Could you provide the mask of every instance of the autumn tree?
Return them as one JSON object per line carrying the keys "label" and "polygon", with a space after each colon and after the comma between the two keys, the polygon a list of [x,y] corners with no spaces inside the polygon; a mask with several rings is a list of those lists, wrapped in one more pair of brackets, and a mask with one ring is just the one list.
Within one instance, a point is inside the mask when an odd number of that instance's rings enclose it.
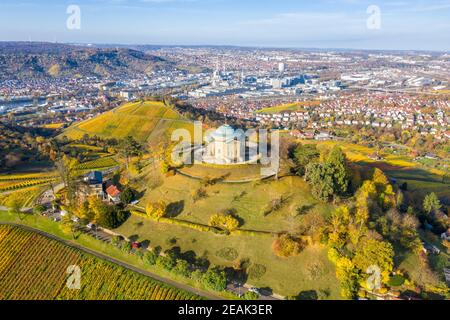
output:
{"label": "autumn tree", "polygon": [[159,200],[158,202],[149,202],[146,207],[146,214],[151,218],[156,220],[162,217],[166,214],[167,205],[166,204],[163,200]]}
{"label": "autumn tree", "polygon": [[393,269],[394,264],[393,260],[394,256],[394,251],[392,245],[388,242],[384,241],[380,241],[372,239],[367,239],[358,246],[353,261],[356,267],[357,267],[364,272],[371,266],[375,266],[379,268],[381,272],[381,280],[383,283],[387,283],[389,279],[389,276]]}
{"label": "autumn tree", "polygon": [[441,209],[441,205],[440,201],[437,196],[434,192],[431,193],[425,196],[423,203],[423,208],[426,213],[429,214],[433,213]]}
{"label": "autumn tree", "polygon": [[239,223],[238,219],[229,214],[215,214],[210,217],[209,224],[210,226],[215,227],[229,231],[235,230],[239,227]]}

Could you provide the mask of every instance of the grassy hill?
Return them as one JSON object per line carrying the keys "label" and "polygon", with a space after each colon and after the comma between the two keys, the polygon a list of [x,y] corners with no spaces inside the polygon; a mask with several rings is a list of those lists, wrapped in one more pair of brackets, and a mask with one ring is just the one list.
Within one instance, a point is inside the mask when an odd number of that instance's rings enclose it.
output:
{"label": "grassy hill", "polygon": [[155,101],[148,101],[144,102],[138,102],[128,103],[110,111],[104,113],[94,118],[76,124],[66,129],[60,136],[66,136],[70,139],[79,139],[85,134],[107,138],[115,138],[119,139],[128,136],[132,136],[137,140],[141,142],[147,142],[160,141],[165,138],[169,139],[173,130],[181,128],[193,131],[193,125],[190,121],[185,119],[175,110],[165,105],[164,103]]}

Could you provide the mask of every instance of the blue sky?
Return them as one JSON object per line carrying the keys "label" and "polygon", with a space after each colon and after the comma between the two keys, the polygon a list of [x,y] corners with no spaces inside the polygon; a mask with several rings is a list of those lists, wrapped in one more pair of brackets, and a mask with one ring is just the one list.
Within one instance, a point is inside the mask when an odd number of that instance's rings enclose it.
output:
{"label": "blue sky", "polygon": [[[227,45],[332,48],[397,49],[450,50],[450,0],[247,0],[45,0],[0,0],[0,41],[18,40],[99,43],[146,44]],[[81,10],[81,30],[67,30],[66,21],[69,16],[66,12],[67,6],[73,4],[78,5]],[[366,9],[371,5],[377,5],[381,11],[381,29],[368,29],[366,22],[370,15]]]}

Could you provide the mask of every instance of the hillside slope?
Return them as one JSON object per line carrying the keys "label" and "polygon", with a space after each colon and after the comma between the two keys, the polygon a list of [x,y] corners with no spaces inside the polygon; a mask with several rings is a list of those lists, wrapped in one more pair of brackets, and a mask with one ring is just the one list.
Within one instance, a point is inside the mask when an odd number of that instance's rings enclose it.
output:
{"label": "hillside slope", "polygon": [[[24,229],[7,225],[0,225],[0,300],[98,300],[184,300],[199,299],[200,297],[194,294],[171,286],[107,261],[102,260],[89,254],[37,233]],[[70,266],[78,266],[81,272],[80,285],[79,290],[69,289],[67,284],[71,284],[69,276],[74,274],[67,271]]]}
{"label": "hillside slope", "polygon": [[60,136],[67,136],[70,140],[82,138],[85,133],[91,136],[95,135],[104,138],[113,138],[120,139],[130,135],[140,142],[157,142],[170,138],[172,131],[179,128],[183,128],[192,132],[193,128],[193,123],[185,119],[173,109],[164,105],[162,102],[150,101],[140,102],[128,103],[110,111],[104,113],[94,118],[76,124],[66,129]]}
{"label": "hillside slope", "polygon": [[103,49],[61,44],[39,43],[5,42],[7,43],[0,43],[0,80],[21,80],[31,78],[88,77],[88,76],[97,77],[134,76],[137,74],[144,74],[161,69],[170,69],[174,68],[174,64],[159,57],[144,53],[139,51],[123,48],[115,49]]}

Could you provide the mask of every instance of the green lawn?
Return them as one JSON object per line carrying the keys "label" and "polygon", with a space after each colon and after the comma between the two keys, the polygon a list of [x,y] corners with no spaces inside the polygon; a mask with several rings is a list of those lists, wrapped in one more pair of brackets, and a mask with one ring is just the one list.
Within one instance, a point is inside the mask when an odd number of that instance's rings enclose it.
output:
{"label": "green lawn", "polygon": [[[144,197],[140,199],[140,205],[144,206],[149,201],[153,202],[163,199],[169,206],[169,215],[176,219],[184,220],[208,225],[210,215],[227,210],[232,210],[241,221],[240,229],[276,232],[300,232],[305,214],[297,215],[297,208],[301,207],[304,213],[318,213],[328,217],[333,206],[318,201],[313,198],[306,183],[299,177],[287,177],[279,179],[237,184],[221,183],[204,187],[208,196],[195,202],[192,198],[192,192],[203,186],[201,181],[180,175],[166,177],[160,174],[158,170],[151,170],[145,180],[141,178],[139,188],[146,191]],[[151,246],[160,246],[165,249],[171,247],[174,238],[182,251],[192,250],[199,256],[204,256],[214,264],[228,266],[241,259],[249,259],[251,263],[264,265],[266,269],[265,275],[259,279],[250,279],[251,284],[262,287],[270,287],[276,293],[284,295],[295,295],[308,290],[329,290],[332,298],[339,298],[339,285],[335,277],[334,266],[328,261],[325,248],[319,245],[310,246],[298,256],[285,259],[276,257],[272,252],[273,237],[251,236],[224,236],[190,229],[176,225],[156,222],[137,216],[133,216],[115,231],[119,233],[137,238],[141,241],[148,240]],[[239,254],[232,262],[217,255],[218,251],[225,248],[233,248]],[[283,204],[280,209],[265,216],[263,213],[271,201],[283,197]]]}
{"label": "green lawn", "polygon": [[[192,250],[199,257],[204,256],[213,264],[225,266],[232,266],[234,261],[241,259],[249,259],[250,263],[264,265],[267,272],[259,279],[249,279],[249,283],[256,286],[270,288],[276,293],[284,295],[296,295],[303,291],[314,290],[326,290],[330,292],[330,299],[339,299],[339,284],[335,277],[335,267],[327,260],[326,249],[318,244],[306,248],[302,253],[295,257],[285,258],[279,258],[272,253],[271,247],[273,239],[259,236],[224,236],[185,228],[180,226],[160,223],[136,216],[132,216],[129,220],[115,231],[128,236],[133,236],[140,241],[148,240],[151,246],[155,247],[159,246],[165,249],[175,246],[179,246],[183,252]],[[229,261],[219,256],[217,252],[225,248],[232,248],[239,254],[235,260]],[[168,242],[173,239],[177,240],[175,244]]]}

